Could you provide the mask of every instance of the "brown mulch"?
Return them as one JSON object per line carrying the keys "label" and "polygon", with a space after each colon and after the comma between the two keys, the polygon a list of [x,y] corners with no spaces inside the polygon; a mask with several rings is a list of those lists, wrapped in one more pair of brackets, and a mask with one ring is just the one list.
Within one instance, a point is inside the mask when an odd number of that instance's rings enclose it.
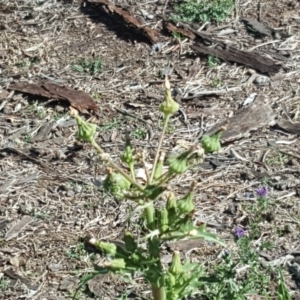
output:
{"label": "brown mulch", "polygon": [[[275,246],[267,255],[270,262],[290,254],[289,264],[297,265],[299,257],[300,130],[298,89],[300,80],[299,32],[300,26],[299,5],[297,1],[281,0],[266,2],[259,10],[254,2],[241,0],[230,18],[221,24],[206,26],[197,23],[187,27],[172,23],[187,38],[179,39],[166,28],[166,17],[172,14],[172,1],[132,1],[119,4],[111,1],[75,1],[4,1],[0,2],[0,284],[0,299],[69,299],[80,277],[93,269],[93,264],[104,259],[99,255],[85,251],[81,239],[88,236],[110,240],[118,239],[131,206],[129,202],[119,202],[103,192],[102,183],[105,171],[91,147],[76,140],[76,123],[69,113],[69,105],[82,110],[86,118],[98,125],[97,141],[116,159],[124,148],[125,132],[130,132],[133,144],[146,152],[151,159],[159,138],[161,118],[158,108],[163,96],[163,75],[169,75],[175,97],[181,104],[181,111],[173,117],[162,147],[171,152],[180,141],[197,142],[204,133],[216,131],[224,124],[229,124],[222,140],[222,149],[218,155],[208,155],[204,163],[172,183],[179,193],[196,179],[199,183],[197,191],[195,220],[209,224],[209,228],[225,239],[230,250],[236,248],[233,238],[234,228],[242,224],[247,227],[244,207],[255,201],[253,194],[256,188],[268,183],[272,200],[273,219],[265,222],[261,242],[273,242]],[[110,274],[90,283],[89,289],[101,299],[113,299],[127,290],[132,290],[132,298],[141,294],[147,298],[148,292],[142,283],[133,286]],[[199,243],[181,251],[198,261],[215,260],[222,251],[222,247]],[[92,63],[101,59],[101,70],[95,73],[84,67],[80,73],[74,66],[84,60]],[[291,275],[286,273],[288,288],[295,298],[300,288]],[[208,67],[208,53],[220,58],[221,63],[213,67]],[[246,23],[254,26],[262,35],[257,36],[247,30]],[[79,299],[93,299],[87,292]],[[198,30],[198,39],[188,35]],[[241,60],[240,54],[247,53],[247,59]],[[166,260],[170,250],[166,247]]]}

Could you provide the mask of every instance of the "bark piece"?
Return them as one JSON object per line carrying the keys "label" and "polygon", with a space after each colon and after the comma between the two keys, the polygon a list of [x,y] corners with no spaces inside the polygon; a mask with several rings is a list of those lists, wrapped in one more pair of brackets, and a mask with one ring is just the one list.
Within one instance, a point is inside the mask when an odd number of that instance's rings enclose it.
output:
{"label": "bark piece", "polygon": [[256,32],[257,32],[262,35],[269,36],[273,36],[271,35],[275,32],[272,28],[264,26],[262,23],[256,20],[252,19],[247,19],[245,18],[241,20],[253,30]]}
{"label": "bark piece", "polygon": [[275,64],[275,62],[269,58],[266,57],[256,52],[249,52],[236,49],[232,47],[226,47],[226,49],[220,48],[215,48],[209,47],[199,44],[195,44],[190,47],[194,50],[200,53],[214,56],[230,62],[237,63],[248,66],[251,68],[256,69],[264,73],[274,73],[279,71],[280,65]]}
{"label": "bark piece", "polygon": [[152,29],[134,16],[124,9],[116,6],[111,3],[107,0],[89,0],[86,2],[91,3],[96,3],[104,5],[108,8],[109,11],[118,15],[128,24],[134,27],[135,28],[144,35],[146,36],[149,41],[153,44],[157,43],[159,39],[160,34],[155,30]]}
{"label": "bark piece", "polygon": [[251,131],[253,131],[263,127],[267,125],[274,125],[275,121],[276,114],[275,113],[267,102],[267,100],[263,95],[258,95],[256,99],[250,107],[244,109],[240,112],[232,117],[226,120],[221,121],[208,130],[206,134],[210,135],[215,133],[220,130],[221,127],[227,124],[227,129],[222,133],[221,140],[222,143],[230,142],[236,140],[249,136]]}
{"label": "bark piece", "polygon": [[[189,26],[181,22],[178,22],[181,28],[175,26],[169,22],[165,22],[165,26],[168,31],[173,32],[180,33],[186,36],[195,41],[194,45],[191,45],[191,49],[202,54],[208,55],[212,55],[221,59],[235,63],[248,66],[252,68],[260,71],[264,73],[273,73],[278,72],[281,66],[280,64],[274,64],[276,62],[269,58],[264,56],[258,52],[251,52],[237,49],[217,39],[213,38],[208,34],[200,31],[195,30]],[[211,45],[215,45],[214,47]]]}
{"label": "bark piece", "polygon": [[20,220],[13,226],[11,228],[6,234],[6,239],[7,241],[12,239],[16,237],[27,225],[33,221],[32,217],[26,216]]}
{"label": "bark piece", "polygon": [[82,91],[75,90],[71,88],[64,86],[59,85],[49,82],[38,84],[23,83],[15,84],[11,84],[8,89],[18,91],[20,92],[42,97],[68,101],[71,106],[80,111],[85,110],[90,110],[97,111],[98,109],[96,102],[89,95]]}
{"label": "bark piece", "polygon": [[38,142],[46,140],[51,131],[54,124],[54,122],[48,122],[45,124],[43,124],[38,132],[31,140],[31,142]]}
{"label": "bark piece", "polygon": [[287,120],[283,119],[279,119],[277,122],[277,125],[281,128],[287,132],[298,135],[300,135],[300,123],[298,122],[293,123]]}
{"label": "bark piece", "polygon": [[25,285],[30,289],[32,290],[36,290],[38,289],[38,285],[34,285],[27,279],[21,276],[16,273],[11,269],[7,269],[3,271],[4,274],[10,278],[16,280],[18,280]]}

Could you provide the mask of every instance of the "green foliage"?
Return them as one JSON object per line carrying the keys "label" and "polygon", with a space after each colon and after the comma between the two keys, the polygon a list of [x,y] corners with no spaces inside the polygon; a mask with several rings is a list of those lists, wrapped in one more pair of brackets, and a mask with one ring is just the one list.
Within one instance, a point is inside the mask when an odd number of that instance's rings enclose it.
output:
{"label": "green foliage", "polygon": [[[161,246],[165,241],[178,240],[185,238],[196,239],[205,239],[211,242],[225,245],[216,235],[207,231],[205,226],[196,226],[192,219],[192,213],[195,207],[194,202],[195,192],[197,185],[194,181],[186,195],[178,199],[172,194],[167,197],[164,207],[156,207],[155,204],[158,199],[163,200],[171,180],[179,174],[183,173],[196,163],[203,161],[204,152],[200,145],[192,145],[185,151],[171,156],[166,160],[164,154],[161,150],[162,141],[170,119],[179,109],[179,104],[172,98],[169,81],[165,77],[165,97],[159,109],[164,116],[162,133],[153,164],[152,173],[147,175],[147,180],[142,184],[136,180],[134,169],[136,163],[145,165],[144,156],[135,152],[130,143],[128,135],[124,151],[120,158],[126,169],[114,163],[108,154],[104,152],[94,139],[95,131],[95,126],[83,120],[76,111],[72,112],[78,123],[78,138],[91,143],[108,166],[107,171],[107,176],[103,183],[104,189],[119,199],[128,199],[138,204],[141,212],[140,218],[145,228],[138,228],[138,237],[128,230],[124,232],[123,240],[124,246],[100,240],[92,239],[88,241],[111,259],[96,268],[95,272],[113,272],[125,275],[132,275],[136,272],[143,274],[144,278],[152,287],[153,298],[157,300],[172,299],[181,299],[186,296],[193,294],[202,283],[198,279],[202,271],[201,265],[187,262],[182,265],[178,253],[174,252],[172,264],[167,270],[163,265],[161,259]],[[140,246],[142,241],[146,242],[146,249]],[[89,278],[84,277],[82,283],[84,284]]]}
{"label": "green foliage", "polygon": [[147,132],[145,129],[146,128],[140,127],[136,129],[131,133],[133,134],[131,134],[134,138],[141,139],[141,140],[146,138]]}
{"label": "green foliage", "polygon": [[102,62],[101,58],[98,58],[93,61],[88,60],[87,58],[82,58],[78,63],[72,64],[71,68],[75,71],[79,72],[80,73],[87,73],[91,75],[95,75],[99,73],[101,70],[102,66]]}
{"label": "green foliage", "polygon": [[[95,140],[93,126],[75,114],[81,135],[92,145],[99,154],[100,159],[107,165],[107,176],[104,182],[104,188],[117,198],[131,200],[135,208],[128,218],[128,227],[124,230],[122,242],[110,242],[93,238],[87,242],[107,256],[107,260],[99,265],[95,266],[95,271],[83,278],[79,288],[96,275],[111,272],[119,274],[127,278],[137,273],[142,275],[145,281],[151,286],[153,300],[179,300],[198,294],[204,299],[225,300],[230,299],[239,300],[246,299],[247,295],[255,293],[269,299],[270,271],[260,263],[257,250],[253,248],[252,242],[260,232],[258,227],[259,219],[254,219],[250,226],[251,234],[245,235],[243,228],[239,231],[237,244],[239,248],[238,257],[233,258],[228,251],[222,256],[222,262],[218,264],[211,270],[206,270],[204,263],[192,263],[186,259],[183,263],[177,250],[173,252],[172,262],[166,266],[161,259],[162,246],[167,241],[202,239],[215,244],[226,246],[224,242],[215,234],[208,231],[205,225],[198,225],[194,223],[193,214],[195,207],[194,199],[197,186],[197,181],[192,183],[189,190],[183,195],[177,196],[170,191],[171,182],[176,177],[183,174],[196,164],[203,161],[204,154],[219,151],[221,147],[220,142],[221,134],[225,127],[213,136],[204,136],[200,144],[184,147],[185,150],[172,154],[167,159],[161,149],[163,139],[170,119],[180,107],[171,96],[169,82],[166,76],[165,81],[166,93],[160,109],[164,116],[162,131],[152,166],[151,174],[145,169],[146,178],[140,181],[135,178],[135,165],[146,165],[145,156],[133,149],[127,136],[124,152],[120,157],[122,164],[118,165],[112,159],[109,154],[105,153]],[[269,201],[265,197],[268,189],[264,187],[257,190],[258,199],[255,213],[261,215],[267,209]],[[279,276],[279,284],[278,295],[288,295],[284,285],[283,278]],[[138,227],[130,223],[130,216],[139,212]],[[247,266],[245,275],[241,277],[237,269],[241,266]],[[271,245],[261,244],[260,250]]]}
{"label": "green foliage", "polygon": [[3,292],[8,289],[9,285],[9,283],[5,278],[1,278],[0,283],[0,290]]}
{"label": "green foliage", "polygon": [[220,64],[220,60],[216,57],[210,55],[208,56],[207,65],[209,68],[213,68],[219,64]]}
{"label": "green foliage", "polygon": [[175,5],[174,9],[177,15],[172,18],[176,20],[181,20],[187,22],[205,22],[209,21],[214,22],[221,22],[227,18],[231,13],[234,7],[234,0],[204,0],[200,1],[196,0],[185,0],[184,2],[178,5]]}

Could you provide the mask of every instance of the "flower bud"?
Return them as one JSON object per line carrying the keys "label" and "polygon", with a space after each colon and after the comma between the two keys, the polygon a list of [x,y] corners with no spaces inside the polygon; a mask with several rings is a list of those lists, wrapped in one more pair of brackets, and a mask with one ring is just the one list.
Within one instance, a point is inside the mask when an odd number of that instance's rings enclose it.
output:
{"label": "flower bud", "polygon": [[171,173],[180,174],[184,173],[188,168],[187,161],[187,156],[183,155],[185,154],[181,154],[177,156],[171,156],[168,160],[169,170]]}
{"label": "flower bud", "polygon": [[173,193],[169,193],[168,198],[167,196],[166,208],[168,212],[169,226],[172,226],[173,222],[176,220],[177,216],[177,202]]}
{"label": "flower bud", "polygon": [[177,202],[173,193],[169,193],[167,198],[166,207],[169,210],[173,210],[174,208],[174,211],[177,207]]}
{"label": "flower bud", "polygon": [[114,173],[111,169],[108,169],[107,172],[108,174],[106,178],[103,183],[103,186],[106,191],[121,199],[124,198],[124,193],[125,191],[130,189],[131,184],[123,175],[118,173]]}
{"label": "flower bud", "polygon": [[161,232],[163,232],[167,231],[169,227],[168,210],[164,208],[162,209],[161,209],[159,213],[160,213],[159,218],[159,223]]}
{"label": "flower bud", "polygon": [[161,104],[159,108],[159,110],[165,114],[165,116],[167,115],[171,115],[175,113],[179,110],[179,104],[176,102],[174,100],[171,95],[170,83],[167,77],[165,79],[165,95],[164,100]]}
{"label": "flower bud", "polygon": [[94,139],[94,136],[96,132],[96,125],[83,120],[80,116],[77,115],[76,118],[77,123],[78,127],[77,138],[80,140],[82,140],[90,142]]}
{"label": "flower bud", "polygon": [[98,249],[103,251],[110,255],[112,255],[112,256],[116,255],[117,249],[116,245],[113,243],[109,243],[101,241],[96,241],[94,244]]}
{"label": "flower bud", "polygon": [[114,269],[122,269],[126,268],[126,265],[124,259],[114,259],[112,260],[104,263],[104,266],[107,267]]}
{"label": "flower bud", "polygon": [[121,156],[121,160],[129,166],[134,164],[135,160],[134,161],[133,150],[130,143],[129,137],[127,137],[126,142],[125,150]]}
{"label": "flower bud", "polygon": [[169,272],[174,275],[178,275],[182,273],[182,266],[180,256],[180,252],[176,250],[173,253],[173,255],[171,265],[169,268]]}
{"label": "flower bud", "polygon": [[177,206],[181,214],[187,214],[193,211],[195,208],[193,201],[194,193],[195,195],[196,182],[194,181],[191,186],[189,193],[184,197],[181,199],[177,201]]}
{"label": "flower bud", "polygon": [[223,132],[224,131],[226,130],[226,126],[222,127],[221,128],[218,132],[213,135],[203,135],[202,140],[201,139],[202,146],[205,152],[205,153],[209,153],[218,152],[221,148],[220,139]]}

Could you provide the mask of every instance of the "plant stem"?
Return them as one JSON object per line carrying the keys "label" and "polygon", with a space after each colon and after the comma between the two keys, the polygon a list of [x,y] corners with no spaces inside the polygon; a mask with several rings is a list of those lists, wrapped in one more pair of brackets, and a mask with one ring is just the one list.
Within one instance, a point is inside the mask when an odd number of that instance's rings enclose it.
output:
{"label": "plant stem", "polygon": [[159,158],[160,151],[162,144],[162,143],[167,126],[170,118],[170,115],[167,115],[164,120],[163,122],[164,122],[163,128],[161,133],[159,142],[156,153],[154,161],[152,170],[150,179],[150,183],[152,182],[155,172],[157,163]]}
{"label": "plant stem", "polygon": [[164,287],[159,287],[152,285],[152,292],[153,300],[165,300],[166,298],[165,291]]}
{"label": "plant stem", "polygon": [[[133,178],[129,176],[126,172],[112,161],[110,157],[108,157],[108,160],[109,164],[121,174],[132,184],[138,189],[141,191],[145,190],[144,189],[144,187],[136,182]],[[104,154],[104,152],[101,147],[97,144],[97,142],[93,139],[91,142],[92,145],[96,150],[99,154]]]}
{"label": "plant stem", "polygon": [[151,200],[147,200],[150,201],[149,205],[145,208],[146,216],[146,221],[147,227],[149,230],[153,230],[154,228],[154,206],[152,201]]}

